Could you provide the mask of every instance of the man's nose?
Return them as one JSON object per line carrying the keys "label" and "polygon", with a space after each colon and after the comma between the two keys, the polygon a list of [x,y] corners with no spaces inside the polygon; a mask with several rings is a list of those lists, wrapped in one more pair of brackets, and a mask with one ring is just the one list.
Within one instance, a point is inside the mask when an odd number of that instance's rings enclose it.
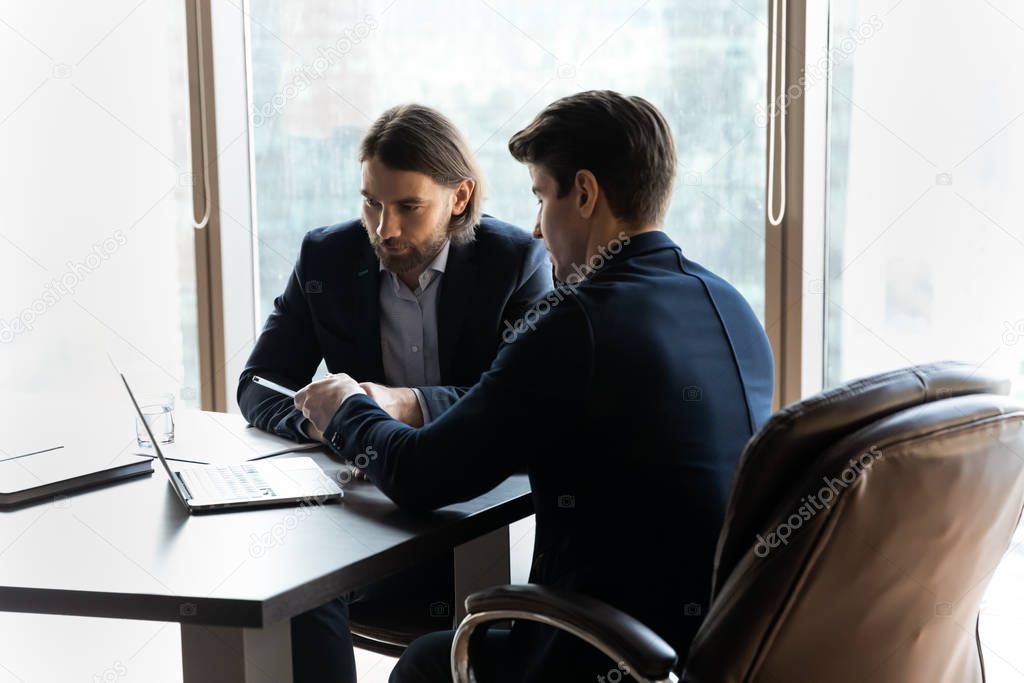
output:
{"label": "man's nose", "polygon": [[387,208],[381,210],[380,221],[377,228],[377,233],[380,238],[384,240],[400,236],[401,232],[399,220],[395,213]]}

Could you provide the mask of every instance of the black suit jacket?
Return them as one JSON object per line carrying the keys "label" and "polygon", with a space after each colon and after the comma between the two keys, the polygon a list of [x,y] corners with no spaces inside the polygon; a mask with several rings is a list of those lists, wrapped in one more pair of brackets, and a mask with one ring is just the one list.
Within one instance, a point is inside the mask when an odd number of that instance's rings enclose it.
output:
{"label": "black suit jacket", "polygon": [[[324,433],[330,445],[345,458],[365,454],[371,479],[400,507],[431,509],[478,496],[524,466],[529,473],[537,519],[531,581],[595,596],[638,618],[668,640],[684,662],[689,644],[708,607],[714,551],[734,473],[743,445],[769,416],[773,386],[773,359],[766,335],[746,301],[730,284],[687,259],[662,231],[637,234],[607,264],[573,290],[562,287],[548,294],[523,320],[533,325],[501,349],[493,365],[458,403],[427,427],[415,430],[389,418],[370,398],[356,394],[343,403]],[[572,637],[538,625],[516,622],[506,664],[509,680],[597,680],[616,665]]]}
{"label": "black suit jacket", "polygon": [[[380,335],[379,287],[380,281],[379,261],[359,220],[313,229],[304,238],[295,268],[265,325],[240,378],[237,397],[243,415],[257,428],[296,440],[307,441],[298,427],[304,418],[289,399],[250,381],[254,374],[297,390],[310,382],[322,358],[331,373],[344,372],[361,381],[384,382]],[[420,388],[433,418],[443,413],[491,365],[508,324],[515,324],[532,303],[551,289],[550,266],[542,243],[519,228],[485,215],[476,229],[474,241],[451,246],[438,300],[438,338],[441,379],[446,386]]]}

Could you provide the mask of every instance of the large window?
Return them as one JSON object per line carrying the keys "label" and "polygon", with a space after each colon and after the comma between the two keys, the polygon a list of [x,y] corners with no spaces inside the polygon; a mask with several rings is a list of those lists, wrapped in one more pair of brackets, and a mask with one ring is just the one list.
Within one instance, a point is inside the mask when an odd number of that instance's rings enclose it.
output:
{"label": "large window", "polygon": [[[135,445],[133,413],[106,354],[110,353],[140,391],[176,393],[180,405],[198,405],[196,281],[194,261],[184,9],[181,2],[123,2],[7,2],[0,4],[0,343],[0,459],[30,448],[65,444],[113,457]],[[130,672],[131,679],[165,683],[182,680],[176,628],[146,622],[0,613],[0,682],[109,680]],[[32,524],[47,516],[60,515],[69,533],[102,544],[70,510],[42,504]],[[69,551],[65,572],[74,572],[76,563],[95,562],[98,556]],[[3,549],[14,545],[26,530],[5,523]],[[110,573],[141,571],[127,555]]]}
{"label": "large window", "polygon": [[1024,66],[1024,12],[1018,3],[999,1],[965,3],[879,0],[833,0],[831,35],[835,61],[832,75],[829,180],[826,383],[833,385],[852,377],[920,362],[949,358],[972,361],[983,371],[1019,378],[1024,370],[1024,279],[1019,275],[1024,253],[1024,231],[1018,190],[1024,183],[1021,151],[1024,147],[1024,91],[1018,85]]}
{"label": "large window", "polygon": [[507,153],[507,139],[553,99],[581,90],[604,87],[647,97],[667,115],[678,141],[680,169],[674,200],[665,228],[688,255],[734,282],[762,317],[764,308],[763,217],[765,135],[762,116],[766,85],[766,5],[760,0],[594,2],[524,3],[512,0],[411,2],[350,2],[250,0],[249,9],[260,318],[267,316],[291,269],[305,230],[358,216],[360,175],[356,146],[372,119],[392,105],[416,101],[448,113],[476,149],[490,185],[484,211],[526,228],[532,228],[536,209],[526,171]]}
{"label": "large window", "polygon": [[[0,60],[4,65],[0,93],[0,173],[0,289],[0,396],[16,408],[49,413],[55,431],[74,421],[125,404],[124,391],[105,356],[109,352],[143,391],[173,392],[181,403],[196,405],[199,396],[191,181],[189,166],[184,12],[180,3],[89,3],[62,3],[58,11],[46,3],[5,3],[0,20]],[[4,437],[0,449],[16,448],[25,426],[5,411]],[[104,417],[124,426],[110,437],[123,448],[134,438],[130,412]],[[24,400],[28,394],[45,397],[36,402]]]}

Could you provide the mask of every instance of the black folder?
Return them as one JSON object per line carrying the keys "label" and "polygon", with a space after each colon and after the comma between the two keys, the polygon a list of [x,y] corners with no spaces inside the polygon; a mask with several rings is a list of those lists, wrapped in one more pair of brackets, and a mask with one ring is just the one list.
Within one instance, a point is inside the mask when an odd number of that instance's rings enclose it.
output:
{"label": "black folder", "polygon": [[51,499],[55,496],[115,482],[153,472],[152,458],[131,454],[123,454],[112,457],[108,454],[90,453],[78,447],[60,447],[53,449],[0,461],[0,508],[18,506],[32,502]]}

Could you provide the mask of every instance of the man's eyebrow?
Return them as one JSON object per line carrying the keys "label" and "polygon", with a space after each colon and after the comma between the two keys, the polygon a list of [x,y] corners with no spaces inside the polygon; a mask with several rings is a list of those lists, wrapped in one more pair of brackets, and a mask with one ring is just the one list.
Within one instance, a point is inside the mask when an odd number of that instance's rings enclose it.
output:
{"label": "man's eyebrow", "polygon": [[[394,203],[405,204],[426,204],[428,199],[416,196],[409,196],[395,201]],[[367,198],[373,198],[371,194],[364,189],[360,190],[361,195]]]}

